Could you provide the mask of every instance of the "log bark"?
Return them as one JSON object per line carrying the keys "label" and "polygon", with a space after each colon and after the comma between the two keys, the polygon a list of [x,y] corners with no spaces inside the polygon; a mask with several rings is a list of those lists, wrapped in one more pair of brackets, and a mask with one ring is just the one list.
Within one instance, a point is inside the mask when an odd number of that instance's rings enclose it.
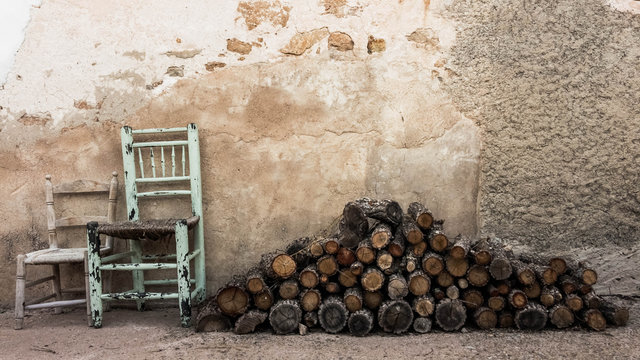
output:
{"label": "log bark", "polygon": [[290,243],[285,250],[286,254],[290,255],[299,266],[304,266],[308,265],[311,261],[312,257],[309,250],[309,247],[313,240],[312,238],[308,237],[304,237],[297,239]]}
{"label": "log bark", "polygon": [[566,294],[570,294],[574,293],[579,290],[578,289],[578,285],[575,278],[572,277],[568,275],[563,275],[559,277],[558,282],[562,291]]}
{"label": "log bark", "polygon": [[415,255],[411,253],[407,253],[403,258],[401,262],[401,266],[402,270],[407,272],[410,273],[420,268],[420,262],[418,259]]}
{"label": "log bark", "polygon": [[424,235],[422,231],[418,226],[414,219],[407,215],[403,217],[402,222],[399,227],[407,242],[411,244],[415,244],[419,243],[423,241]]}
{"label": "log bark", "polygon": [[297,281],[292,279],[288,279],[279,284],[279,294],[280,298],[289,300],[294,299],[298,296],[300,291],[299,289],[299,285]]}
{"label": "log bark", "polygon": [[385,278],[381,271],[376,268],[372,267],[368,267],[364,272],[361,278],[361,285],[363,290],[370,291],[376,291],[382,288]]}
{"label": "log bark", "polygon": [[447,298],[452,299],[458,299],[460,295],[460,292],[457,286],[453,285],[452,285],[448,287],[447,287],[445,292],[447,296]]}
{"label": "log bark", "polygon": [[491,254],[492,260],[489,266],[489,271],[492,277],[497,280],[503,280],[508,279],[512,272],[511,263],[504,250],[500,245],[495,245],[491,250]]}
{"label": "log bark", "polygon": [[226,331],[231,328],[231,318],[221,312],[214,298],[212,298],[199,308],[195,323],[196,323],[196,332],[209,332]]}
{"label": "log bark", "polygon": [[588,293],[582,296],[585,307],[591,309],[599,309],[601,306],[603,299],[597,295],[593,292]]}
{"label": "log bark", "polygon": [[344,294],[343,301],[346,307],[349,312],[355,312],[363,308],[363,304],[364,302],[363,298],[362,291],[358,288],[353,287],[353,288],[346,289]]}
{"label": "log bark", "polygon": [[318,312],[319,323],[324,330],[329,333],[338,333],[345,327],[349,316],[349,313],[345,305],[338,297],[333,296],[328,298],[322,303]]}
{"label": "log bark", "polygon": [[510,328],[514,326],[514,317],[512,313],[503,311],[498,316],[498,326],[501,328]]}
{"label": "log bark", "polygon": [[389,276],[387,286],[387,295],[390,299],[394,300],[401,299],[407,296],[409,291],[407,282],[403,276],[396,274],[392,274],[394,275]]}
{"label": "log bark", "polygon": [[255,306],[259,309],[265,311],[269,310],[274,303],[274,297],[270,289],[267,287],[261,291],[255,294],[253,298]]}
{"label": "log bark", "polygon": [[606,329],[606,324],[607,322],[603,314],[597,309],[587,309],[580,313],[580,320],[586,325],[593,330],[602,331]]}
{"label": "log bark", "polygon": [[352,287],[358,283],[358,276],[354,274],[350,268],[345,268],[347,269],[343,269],[339,272],[338,279],[339,284],[346,288]]}
{"label": "log bark", "polygon": [[568,308],[575,312],[582,310],[584,306],[582,298],[579,295],[575,294],[568,294],[565,301]]}
{"label": "log bark", "polygon": [[535,303],[529,303],[526,307],[516,312],[514,319],[516,326],[521,330],[529,330],[538,331],[545,327],[547,320],[547,309],[543,306],[539,304]]}
{"label": "log bark", "polygon": [[352,275],[359,276],[363,273],[364,269],[364,264],[359,261],[355,261],[355,262],[351,264],[349,269]]}
{"label": "log bark", "polygon": [[563,297],[560,291],[557,287],[553,286],[545,286],[542,290],[539,301],[543,305],[549,308],[556,304],[560,303],[562,301]]}
{"label": "log bark", "polygon": [[407,212],[409,216],[413,219],[422,230],[428,230],[431,228],[434,219],[432,214],[425,206],[418,202],[412,202],[408,207]]}
{"label": "log bark", "polygon": [[357,249],[355,254],[357,259],[364,264],[370,264],[374,262],[376,258],[376,251],[373,247],[370,240],[367,240],[360,242]]}
{"label": "log bark", "polygon": [[272,328],[277,334],[286,334],[296,332],[298,329],[298,325],[302,318],[302,313],[298,301],[294,300],[279,300],[271,309],[269,315],[269,321]]}
{"label": "log bark", "polygon": [[597,272],[590,268],[586,267],[586,265],[581,263],[577,263],[576,261],[572,261],[568,264],[567,273],[576,278],[581,282],[589,286],[594,285],[597,281]]}
{"label": "log bark", "polygon": [[286,279],[290,277],[295,273],[297,265],[293,258],[289,255],[284,253],[270,253],[263,256],[261,263],[261,267],[266,275],[271,278],[276,279]]}
{"label": "log bark", "polygon": [[610,324],[617,326],[624,326],[627,324],[629,317],[629,309],[614,303],[611,301],[605,300],[601,302],[600,310]]}
{"label": "log bark", "polygon": [[402,209],[396,201],[386,199],[380,200],[378,199],[362,198],[355,201],[355,202],[363,211],[366,216],[389,223],[393,225],[397,225],[402,222],[403,213]]}
{"label": "log bark", "polygon": [[407,279],[408,286],[408,290],[415,296],[421,296],[426,294],[429,292],[431,285],[431,280],[424,272],[420,270],[416,270],[408,275],[408,281]]}
{"label": "log bark", "polygon": [[440,230],[436,230],[434,229],[430,231],[428,242],[429,247],[434,251],[439,252],[443,252],[447,249],[449,245],[449,241],[445,234]]}
{"label": "log bark", "polygon": [[470,267],[466,275],[466,278],[471,285],[478,287],[483,287],[487,285],[490,279],[490,275],[488,270],[486,266],[482,265],[475,264]]}
{"label": "log bark", "polygon": [[479,307],[474,313],[474,320],[476,324],[479,328],[484,330],[489,329],[495,328],[497,326],[498,318],[494,310],[487,307]]}
{"label": "log bark", "polygon": [[255,294],[263,290],[266,286],[263,276],[262,272],[258,269],[252,269],[248,274],[246,280],[246,290],[251,294]]}
{"label": "log bark", "polygon": [[316,264],[312,264],[303,269],[299,274],[299,279],[300,285],[306,288],[314,288],[318,285],[319,281],[319,277]]}
{"label": "log bark", "polygon": [[350,333],[355,336],[364,336],[372,330],[374,322],[374,317],[372,312],[366,309],[362,309],[357,311],[356,311],[349,316],[348,323],[348,328]]}
{"label": "log bark", "polygon": [[232,281],[225,286],[219,289],[215,297],[217,306],[223,314],[233,317],[241,315],[246,311],[249,304],[249,297],[244,288],[244,284],[242,284],[238,281]]}
{"label": "log bark", "polygon": [[369,229],[367,217],[360,206],[353,202],[348,202],[343,209],[343,215],[339,225],[340,233],[340,242],[346,247],[355,247],[366,235]]}
{"label": "log bark", "polygon": [[313,312],[308,312],[304,314],[303,319],[304,324],[309,328],[313,328],[317,326],[319,322],[318,318],[317,311],[311,311]]}
{"label": "log bark", "polygon": [[372,247],[379,250],[387,247],[392,238],[392,233],[391,229],[388,225],[384,224],[379,224],[373,231],[370,239]]}
{"label": "log bark", "polygon": [[528,299],[526,295],[523,291],[516,289],[514,289],[509,293],[508,298],[509,303],[513,308],[518,309],[522,309],[526,307],[528,303]]}
{"label": "log bark", "polygon": [[393,256],[387,251],[385,250],[380,250],[377,255],[376,263],[379,269],[383,271],[390,269],[393,265],[394,260]]}
{"label": "log bark", "polygon": [[466,309],[459,300],[444,299],[438,303],[435,313],[435,318],[438,325],[445,331],[455,331],[460,329],[464,324],[466,320]]}
{"label": "log bark", "polygon": [[429,316],[434,313],[435,307],[435,301],[433,297],[429,295],[425,295],[418,297],[414,298],[412,302],[412,307],[413,311],[417,313],[421,317],[425,317]]}
{"label": "log bark", "polygon": [[519,283],[527,286],[532,284],[536,279],[536,275],[532,269],[525,263],[519,260],[514,259],[511,263],[513,270],[515,276]]}
{"label": "log bark", "polygon": [[426,317],[416,317],[414,320],[413,324],[413,328],[415,332],[422,334],[430,332],[432,327],[432,322],[430,318]]}
{"label": "log bark", "polygon": [[256,327],[261,324],[267,319],[268,315],[266,312],[258,310],[251,310],[242,315],[236,322],[234,328],[234,333],[239,334],[248,334],[254,332]]}
{"label": "log bark", "polygon": [[449,287],[449,286],[453,285],[455,279],[454,278],[450,273],[446,271],[441,271],[436,278],[436,282],[440,287],[445,288]]}
{"label": "log bark", "polygon": [[395,235],[393,239],[387,247],[387,249],[391,255],[397,258],[401,257],[404,255],[406,247],[406,241],[405,237],[402,232],[400,226],[396,231]]}
{"label": "log bark", "polygon": [[338,263],[333,255],[325,255],[319,259],[318,258],[317,265],[317,271],[321,274],[329,276],[335,275],[338,271]]}
{"label": "log bark", "polygon": [[454,277],[461,277],[465,276],[469,267],[468,262],[466,258],[454,258],[451,256],[447,256],[445,263],[447,271]]}
{"label": "log bark", "polygon": [[480,290],[476,289],[466,289],[462,295],[463,305],[470,310],[478,309],[484,302],[484,298]]}
{"label": "log bark", "polygon": [[390,332],[396,334],[400,334],[406,332],[413,322],[413,312],[409,303],[403,300],[391,300],[383,303],[378,310],[378,325],[386,332]]}
{"label": "log bark", "polygon": [[471,251],[471,255],[472,255],[476,264],[481,265],[489,265],[492,260],[492,255],[490,249],[489,243],[488,243],[487,239],[481,239],[474,244]]}
{"label": "log bark", "polygon": [[555,326],[560,329],[565,328],[570,326],[574,323],[575,319],[574,314],[569,308],[564,305],[560,304],[556,304],[556,305],[552,307],[549,311],[549,321]]}
{"label": "log bark", "polygon": [[501,296],[492,296],[494,297],[490,297],[487,301],[487,306],[493,310],[497,312],[501,311],[505,308],[506,302],[505,298]]}
{"label": "log bark", "polygon": [[444,290],[442,288],[436,287],[437,288],[433,288],[432,291],[434,297],[438,302],[446,298],[446,294]]}
{"label": "log bark", "polygon": [[368,308],[372,310],[378,309],[379,307],[382,303],[384,299],[384,296],[381,291],[363,291],[363,295],[364,305]]}
{"label": "log bark", "polygon": [[422,269],[429,275],[433,277],[437,275],[444,270],[444,261],[440,255],[432,252],[427,252],[422,259]]}
{"label": "log bark", "polygon": [[320,291],[316,289],[305,289],[300,295],[300,306],[305,312],[309,312],[317,310],[320,304],[322,299]]}
{"label": "log bark", "polygon": [[338,251],[336,258],[338,263],[343,266],[349,266],[356,261],[356,257],[354,251],[350,249],[345,247],[341,247]]}
{"label": "log bark", "polygon": [[466,259],[467,256],[470,250],[471,242],[470,238],[463,236],[459,235],[459,236],[455,238],[454,243],[451,247],[449,251],[449,255],[454,258],[459,259]]}

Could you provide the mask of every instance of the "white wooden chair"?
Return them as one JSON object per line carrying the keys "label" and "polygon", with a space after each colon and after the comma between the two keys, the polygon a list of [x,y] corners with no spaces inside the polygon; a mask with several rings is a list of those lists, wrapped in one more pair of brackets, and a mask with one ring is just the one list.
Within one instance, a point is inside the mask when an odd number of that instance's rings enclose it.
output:
{"label": "white wooden chair", "polygon": [[[15,329],[22,329],[24,320],[24,311],[31,309],[49,308],[54,307],[56,315],[62,312],[62,307],[86,304],[88,321],[91,326],[88,286],[87,247],[71,248],[59,248],[57,233],[60,228],[86,226],[86,222],[95,221],[102,223],[114,222],[116,214],[117,190],[118,184],[117,173],[113,171],[111,180],[105,183],[101,183],[89,180],[78,180],[73,182],[63,183],[54,186],[51,181],[51,175],[46,175],[45,190],[49,248],[17,256],[15,318]],[[106,214],[101,216],[78,216],[57,218],[54,203],[54,195],[70,195],[76,198],[80,194],[88,194],[91,193],[105,193]],[[78,289],[61,289],[60,264],[70,264],[72,263],[84,263],[85,287]],[[48,281],[52,281],[53,293],[40,298],[25,302],[25,289]],[[52,270],[52,275],[26,283],[26,265],[50,265]],[[84,293],[85,297],[81,299],[67,300],[62,299],[63,293]],[[113,241],[110,236],[105,242],[105,246],[100,249],[101,254],[111,253]],[[105,286],[110,288],[110,279],[106,279]],[[47,301],[54,298],[56,301]]]}

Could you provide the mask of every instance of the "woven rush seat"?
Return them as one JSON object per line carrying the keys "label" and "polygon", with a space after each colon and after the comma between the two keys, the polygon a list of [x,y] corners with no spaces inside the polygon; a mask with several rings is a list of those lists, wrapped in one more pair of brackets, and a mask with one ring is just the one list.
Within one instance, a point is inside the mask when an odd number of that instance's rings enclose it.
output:
{"label": "woven rush seat", "polygon": [[185,221],[189,230],[196,226],[200,220],[200,216],[194,216],[184,219],[157,219],[136,221],[134,222],[129,221],[104,224],[100,224],[97,229],[97,233],[125,239],[135,239],[140,240],[144,239],[151,240],[158,240],[175,234],[175,224],[180,221]]}

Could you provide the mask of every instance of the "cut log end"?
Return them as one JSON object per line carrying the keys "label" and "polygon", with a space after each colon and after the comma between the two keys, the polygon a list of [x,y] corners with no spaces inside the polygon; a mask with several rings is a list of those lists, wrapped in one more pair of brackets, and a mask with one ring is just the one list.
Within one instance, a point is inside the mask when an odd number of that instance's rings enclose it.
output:
{"label": "cut log end", "polygon": [[220,290],[216,297],[216,302],[221,312],[229,316],[237,316],[243,314],[246,310],[249,304],[249,299],[248,295],[244,290],[244,289],[238,286],[230,285]]}
{"label": "cut log end", "polygon": [[430,332],[432,327],[432,322],[430,318],[426,317],[418,317],[414,319],[413,326],[414,331],[421,334]]}
{"label": "cut log end", "polygon": [[541,304],[529,303],[525,308],[518,311],[516,313],[514,321],[518,328],[522,330],[527,330],[538,331],[542,329],[546,325],[547,319],[547,310]]}
{"label": "cut log end", "polygon": [[466,309],[459,300],[444,299],[436,306],[435,318],[438,325],[445,331],[452,331],[459,330],[464,324],[466,320]]}
{"label": "cut log end", "polygon": [[321,327],[328,333],[338,333],[345,327],[349,316],[349,313],[344,303],[336,297],[330,297],[323,302],[318,312],[318,316]]}
{"label": "cut log end", "polygon": [[302,312],[296,300],[279,300],[271,309],[269,316],[269,321],[271,326],[277,334],[284,334],[296,332],[298,329],[298,325],[302,318]]}
{"label": "cut log end", "polygon": [[256,310],[251,310],[240,317],[236,322],[234,328],[234,333],[239,334],[248,334],[254,332],[256,327],[261,324],[267,319],[268,315],[267,313],[262,311]]}
{"label": "cut log end", "polygon": [[477,326],[481,329],[489,329],[497,327],[498,318],[496,314],[492,309],[485,307],[481,307],[476,310],[474,314],[474,320]]}
{"label": "cut log end", "polygon": [[390,300],[381,305],[378,314],[378,321],[379,325],[385,332],[389,332],[399,334],[407,331],[413,322],[413,312],[410,305],[405,300]]}
{"label": "cut log end", "polygon": [[349,316],[348,323],[349,332],[355,336],[364,336],[369,333],[372,329],[374,324],[374,317],[370,310],[363,309],[355,312]]}

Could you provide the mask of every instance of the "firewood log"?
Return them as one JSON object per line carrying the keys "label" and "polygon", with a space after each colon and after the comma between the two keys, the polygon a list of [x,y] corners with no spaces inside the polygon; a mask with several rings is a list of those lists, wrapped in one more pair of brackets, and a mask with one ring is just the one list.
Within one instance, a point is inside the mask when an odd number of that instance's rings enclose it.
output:
{"label": "firewood log", "polygon": [[354,262],[356,261],[356,257],[354,251],[350,249],[345,247],[341,247],[338,251],[337,256],[336,254],[336,259],[339,264],[343,266],[349,266]]}
{"label": "firewood log", "polygon": [[487,307],[479,307],[474,313],[473,317],[476,324],[479,328],[484,330],[489,329],[495,328],[497,326],[498,318],[494,310]]}
{"label": "firewood log", "polygon": [[363,308],[363,297],[362,292],[359,288],[354,287],[346,289],[343,297],[343,301],[346,307],[349,312],[355,312]]}
{"label": "firewood log", "polygon": [[338,271],[338,263],[333,255],[325,255],[319,259],[318,258],[317,265],[317,271],[321,274],[328,275],[326,276],[331,276],[335,275]]}
{"label": "firewood log", "polygon": [[265,311],[269,310],[274,303],[274,297],[270,289],[267,287],[261,291],[255,294],[253,298],[255,306],[259,309]]}
{"label": "firewood log", "polygon": [[413,311],[417,313],[421,317],[425,317],[429,316],[434,313],[435,307],[435,301],[433,297],[429,295],[422,295],[424,296],[417,297],[413,299],[412,306]]}
{"label": "firewood log", "polygon": [[447,298],[452,299],[458,299],[460,295],[460,292],[457,286],[453,285],[452,285],[448,287],[447,287],[445,292],[447,296]]}
{"label": "firewood log", "polygon": [[366,216],[389,223],[395,226],[401,223],[403,215],[402,207],[395,201],[386,199],[380,200],[378,199],[362,198],[355,201],[355,202],[364,212]]}
{"label": "firewood log", "polygon": [[432,327],[432,322],[430,318],[426,317],[416,317],[413,322],[413,329],[418,333],[422,334],[430,332]]}
{"label": "firewood log", "polygon": [[358,276],[355,275],[350,268],[346,268],[339,271],[338,279],[338,283],[344,287],[347,288],[352,287],[358,283]]}
{"label": "firewood log", "polygon": [[474,262],[479,265],[489,265],[492,260],[492,256],[489,244],[487,240],[483,238],[477,241],[472,247],[471,254],[474,258]]}
{"label": "firewood log", "polygon": [[529,264],[530,267],[534,272],[542,285],[551,285],[555,284],[558,279],[558,276],[555,270],[549,266],[545,266],[537,264]]}
{"label": "firewood log", "polygon": [[602,331],[606,329],[606,324],[607,322],[603,314],[597,309],[588,309],[581,311],[579,317],[581,321],[586,325],[593,330]]}
{"label": "firewood log", "polygon": [[288,279],[279,284],[279,290],[278,288],[280,298],[285,299],[295,299],[298,295],[300,291],[299,289],[299,285],[297,281],[292,279]]}
{"label": "firewood log", "polygon": [[294,300],[279,300],[271,309],[269,315],[269,321],[272,328],[276,334],[285,334],[294,332],[298,330],[298,325],[302,318],[302,313],[298,301]]}
{"label": "firewood log", "polygon": [[498,316],[498,326],[501,328],[510,328],[514,326],[514,317],[512,313],[507,311],[502,311]]}
{"label": "firewood log", "polygon": [[556,305],[552,307],[549,311],[549,321],[555,326],[560,329],[565,328],[570,326],[574,323],[575,319],[574,314],[569,308],[564,305],[560,304],[556,304]]}
{"label": "firewood log", "polygon": [[416,244],[423,241],[424,235],[420,228],[418,226],[414,219],[412,219],[410,215],[405,215],[402,220],[402,222],[399,226],[407,242],[411,244]]}
{"label": "firewood log", "polygon": [[364,336],[372,330],[374,322],[374,317],[372,312],[366,309],[361,309],[354,312],[349,316],[348,323],[348,328],[350,333],[355,336]]}
{"label": "firewood log", "polygon": [[451,247],[449,251],[449,255],[454,258],[459,259],[466,259],[467,255],[470,251],[471,241],[468,237],[459,235],[454,239],[454,243]]}
{"label": "firewood log", "polygon": [[197,332],[209,332],[226,331],[231,328],[231,318],[221,312],[214,298],[213,297],[201,306],[198,312],[195,323]]}
{"label": "firewood log", "polygon": [[258,269],[252,269],[248,274],[246,280],[246,290],[251,294],[255,294],[259,292],[265,288],[266,284],[264,280],[262,272]]}
{"label": "firewood log", "polygon": [[306,266],[311,262],[312,256],[309,250],[309,247],[313,240],[312,238],[308,237],[303,237],[295,240],[290,243],[287,247],[285,251],[286,254],[290,255],[299,266]]}
{"label": "firewood log", "polygon": [[415,256],[419,258],[420,258],[424,255],[427,250],[427,243],[424,241],[419,242],[419,243],[409,246],[409,252]]}
{"label": "firewood log", "polygon": [[522,309],[517,311],[514,318],[514,321],[517,327],[521,330],[532,330],[536,331],[540,330],[545,327],[547,320],[548,315],[545,307],[537,303],[530,303]]}
{"label": "firewood log", "polygon": [[458,278],[457,281],[457,285],[459,289],[463,290],[468,288],[469,287],[469,283],[467,279],[465,278]]}
{"label": "firewood log", "polygon": [[426,295],[429,291],[431,286],[431,280],[424,272],[420,270],[412,271],[408,276],[407,281],[408,285],[408,289],[413,295],[418,296]]}
{"label": "firewood log", "polygon": [[372,267],[368,267],[364,272],[361,278],[361,285],[363,290],[370,291],[375,291],[381,289],[384,283],[385,277],[379,269]]}
{"label": "firewood log", "polygon": [[529,266],[529,265],[519,260],[515,259],[511,261],[511,265],[513,269],[514,274],[519,283],[526,286],[530,285],[536,281],[536,275],[533,270]]}
{"label": "firewood log", "polygon": [[370,240],[367,240],[360,242],[357,249],[355,254],[357,259],[364,264],[370,264],[374,262],[376,258],[376,251],[373,247]]}
{"label": "firewood log", "polygon": [[566,306],[570,309],[575,312],[578,312],[583,309],[584,305],[582,298],[579,295],[575,294],[568,294],[565,299]]}
{"label": "firewood log", "polygon": [[591,309],[600,309],[603,299],[597,295],[593,292],[588,293],[582,296],[583,302],[585,307]]}
{"label": "firewood log", "polygon": [[314,258],[318,258],[324,255],[323,239],[314,239],[309,246],[309,251],[312,257]]}
{"label": "firewood log", "polygon": [[466,275],[466,278],[472,286],[483,287],[487,285],[490,279],[490,275],[488,270],[486,266],[482,265],[474,264],[469,269]]}
{"label": "firewood log", "polygon": [[316,264],[312,264],[303,269],[299,274],[299,279],[300,285],[306,288],[314,288],[318,285],[319,281],[319,277]]}
{"label": "firewood log", "polygon": [[361,207],[353,202],[348,202],[343,209],[343,215],[339,225],[340,235],[340,241],[344,246],[349,248],[357,246],[358,242],[361,241],[369,230],[367,218]]}
{"label": "firewood log", "polygon": [[594,285],[597,281],[597,273],[594,269],[589,268],[584,264],[573,261],[568,264],[567,273],[572,276],[578,279],[583,283],[587,285]]}
{"label": "firewood log", "polygon": [[445,290],[439,287],[436,287],[432,289],[432,293],[434,297],[438,302],[446,298],[446,295]]}
{"label": "firewood log", "polygon": [[532,299],[538,298],[541,294],[542,288],[539,283],[536,280],[535,282],[528,286],[523,287],[522,291],[524,291],[527,298]]}
{"label": "firewood log", "polygon": [[445,261],[446,269],[452,276],[456,277],[460,277],[465,276],[469,267],[468,262],[466,258],[454,258],[451,256],[447,256]]}
{"label": "firewood log", "polygon": [[339,283],[332,281],[330,281],[323,284],[323,287],[326,292],[330,294],[337,294],[341,291],[341,287]]}
{"label": "firewood log", "polygon": [[425,206],[418,202],[412,202],[408,207],[407,212],[410,217],[414,220],[421,229],[426,231],[430,229],[432,225],[434,220],[433,216],[429,210],[425,208]]}
{"label": "firewood log", "polygon": [[542,290],[539,301],[543,305],[549,308],[558,303],[562,301],[563,297],[560,291],[557,287],[553,286],[545,286]]}
{"label": "firewood log", "polygon": [[258,310],[250,310],[241,316],[236,322],[234,328],[234,333],[239,334],[248,334],[254,332],[256,327],[261,324],[267,319],[268,315],[266,312]]}
{"label": "firewood log", "polygon": [[459,330],[464,324],[466,320],[466,309],[460,300],[444,299],[436,305],[435,318],[437,323],[444,331],[452,331]]}
{"label": "firewood log", "polygon": [[305,289],[300,295],[300,305],[304,311],[309,312],[317,310],[320,304],[322,299],[320,291],[316,289]]}
{"label": "firewood log", "polygon": [[611,301],[607,300],[603,300],[601,303],[600,310],[605,317],[608,323],[617,326],[624,326],[627,324],[629,317],[629,309],[625,307],[616,304]]}
{"label": "firewood log", "polygon": [[448,271],[441,271],[436,278],[436,282],[440,287],[445,288],[449,287],[449,286],[453,285],[455,279],[454,278]]}
{"label": "firewood log", "polygon": [[505,280],[503,281],[499,281],[495,282],[495,285],[498,291],[499,295],[507,296],[511,291],[512,289],[512,285],[511,281]]}
{"label": "firewood log", "polygon": [[509,294],[508,297],[508,301],[511,306],[515,309],[521,309],[525,308],[528,303],[528,299],[526,295],[523,291],[517,289],[513,289]]}
{"label": "firewood log", "polygon": [[558,282],[561,290],[566,294],[570,294],[574,293],[578,291],[578,285],[576,281],[576,279],[571,276],[567,275],[563,275],[559,277]]}
{"label": "firewood log", "polygon": [[289,255],[284,253],[270,253],[263,256],[261,260],[261,267],[263,271],[269,278],[276,279],[286,279],[290,277],[295,273],[297,265],[293,258]]}
{"label": "firewood log", "polygon": [[487,306],[493,310],[497,312],[501,311],[505,308],[506,302],[505,298],[501,296],[491,296],[487,301]]}
{"label": "firewood log", "polygon": [[339,238],[337,238],[333,237],[324,239],[322,243],[324,251],[326,254],[333,255],[337,254],[337,253],[340,248],[340,243],[338,239]]}
{"label": "firewood log", "polygon": [[429,234],[428,244],[431,249],[436,252],[443,252],[447,249],[449,245],[449,241],[445,234],[440,230],[432,229]]}
{"label": "firewood log", "polygon": [[408,289],[408,285],[406,280],[402,276],[397,274],[392,274],[394,275],[389,276],[387,284],[387,294],[390,299],[394,300],[403,298],[408,295],[409,290]]}
{"label": "firewood log", "polygon": [[387,251],[385,250],[379,250],[377,256],[376,263],[379,269],[383,271],[384,271],[391,268],[393,264],[394,260],[393,256]]}
{"label": "firewood log", "polygon": [[244,288],[244,284],[235,280],[230,282],[225,286],[219,289],[215,297],[217,305],[221,312],[226,315],[233,317],[241,315],[246,311],[249,304],[249,297]]}
{"label": "firewood log", "polygon": [[313,312],[308,312],[304,314],[303,319],[303,323],[309,328],[313,328],[317,326],[318,326],[319,322],[318,318],[317,311],[311,311]]}
{"label": "firewood log", "polygon": [[486,291],[489,297],[500,296],[502,295],[498,289],[495,285],[490,283],[486,287]]}
{"label": "firewood log", "polygon": [[552,257],[550,258],[549,259],[548,264],[558,275],[559,276],[565,273],[565,272],[567,268],[567,263],[565,259],[561,257]]}
{"label": "firewood log", "polygon": [[387,225],[381,223],[374,229],[372,233],[370,238],[371,244],[374,248],[379,250],[387,247],[392,238],[392,233],[391,228]]}
{"label": "firewood log", "polygon": [[422,268],[428,275],[432,276],[437,276],[440,272],[444,270],[444,261],[440,255],[432,252],[427,252],[422,259]]}
{"label": "firewood log", "polygon": [[363,291],[363,295],[364,305],[368,308],[372,310],[378,309],[379,307],[382,303],[384,299],[384,296],[381,291]]}
{"label": "firewood log", "polygon": [[402,232],[402,228],[398,227],[392,241],[388,244],[387,249],[392,256],[397,258],[401,257],[405,254],[406,242],[406,238]]}
{"label": "firewood log", "polygon": [[489,266],[489,271],[492,277],[497,280],[503,280],[508,279],[512,272],[512,268],[511,263],[504,250],[499,244],[495,244],[491,249],[491,254],[492,260]]}
{"label": "firewood log", "polygon": [[383,303],[378,310],[378,325],[386,332],[390,332],[396,334],[400,334],[407,331],[413,322],[413,312],[410,305],[405,300],[390,300]]}
{"label": "firewood log", "polygon": [[462,295],[463,305],[470,310],[478,309],[484,302],[484,298],[481,292],[477,289],[466,289]]}
{"label": "firewood log", "polygon": [[420,262],[418,259],[415,255],[411,253],[410,253],[405,254],[405,255],[401,261],[401,266],[400,266],[403,271],[410,273],[420,268]]}
{"label": "firewood log", "polygon": [[323,301],[318,312],[319,323],[324,330],[329,333],[338,333],[345,327],[349,316],[349,313],[344,303],[338,297],[332,296]]}
{"label": "firewood log", "polygon": [[359,261],[355,261],[355,262],[351,264],[349,269],[352,275],[356,276],[360,276],[363,273],[364,269],[364,265],[363,263]]}

